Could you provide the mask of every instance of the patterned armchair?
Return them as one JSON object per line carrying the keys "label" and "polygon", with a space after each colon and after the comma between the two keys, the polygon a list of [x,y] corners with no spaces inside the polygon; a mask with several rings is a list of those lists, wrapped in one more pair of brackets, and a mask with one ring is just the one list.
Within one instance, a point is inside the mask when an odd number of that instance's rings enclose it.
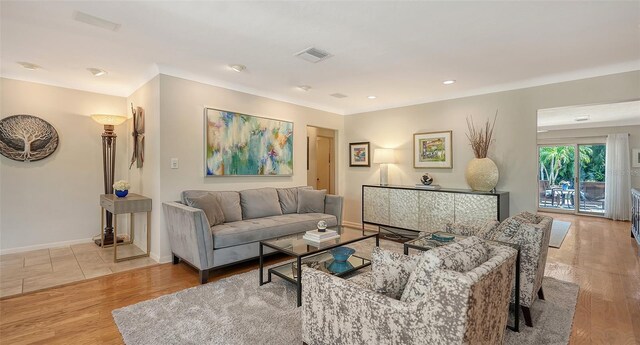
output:
{"label": "patterned armchair", "polygon": [[[516,251],[510,247],[486,244],[488,260],[476,267],[463,273],[450,269],[444,269],[438,258],[449,255],[446,250],[438,251],[446,246],[423,253],[430,256],[427,266],[435,262],[430,272],[429,287],[424,293],[410,302],[396,299],[372,290],[374,283],[370,271],[349,280],[344,280],[314,269],[303,267],[302,286],[302,327],[303,341],[309,345],[332,344],[338,345],[445,344],[495,344],[502,343],[508,316],[509,293],[513,280]],[[420,270],[419,263],[415,270]]]}
{"label": "patterned armchair", "polygon": [[[469,236],[474,235],[485,239],[517,244],[521,246],[520,304],[524,315],[526,326],[533,327],[530,310],[537,297],[544,299],[542,284],[547,257],[552,223],[554,218],[537,215],[527,212],[523,212],[505,220],[501,223],[491,221],[484,223],[469,224],[459,223],[451,223],[446,225],[444,231],[456,234]],[[513,302],[515,294],[511,294]]]}

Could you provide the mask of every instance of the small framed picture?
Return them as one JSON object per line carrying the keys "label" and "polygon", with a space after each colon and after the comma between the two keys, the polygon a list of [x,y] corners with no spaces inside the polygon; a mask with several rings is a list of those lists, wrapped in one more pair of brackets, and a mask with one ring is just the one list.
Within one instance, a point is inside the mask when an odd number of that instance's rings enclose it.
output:
{"label": "small framed picture", "polygon": [[453,168],[452,145],[452,131],[442,131],[440,132],[436,132],[418,133],[414,134],[414,168]]}
{"label": "small framed picture", "polygon": [[350,143],[349,145],[350,167],[370,167],[370,146],[369,142],[359,142],[357,143]]}
{"label": "small framed picture", "polygon": [[632,167],[635,168],[640,168],[640,148],[636,149],[633,149],[632,152]]}

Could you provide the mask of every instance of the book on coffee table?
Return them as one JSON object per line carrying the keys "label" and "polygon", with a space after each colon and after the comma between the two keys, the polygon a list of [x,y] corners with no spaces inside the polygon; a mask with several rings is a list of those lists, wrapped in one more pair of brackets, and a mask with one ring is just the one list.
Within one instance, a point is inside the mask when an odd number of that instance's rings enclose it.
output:
{"label": "book on coffee table", "polygon": [[335,239],[340,237],[340,236],[336,231],[332,230],[327,230],[323,232],[321,232],[317,230],[310,230],[312,231],[307,231],[303,237],[303,239],[313,242],[322,242]]}

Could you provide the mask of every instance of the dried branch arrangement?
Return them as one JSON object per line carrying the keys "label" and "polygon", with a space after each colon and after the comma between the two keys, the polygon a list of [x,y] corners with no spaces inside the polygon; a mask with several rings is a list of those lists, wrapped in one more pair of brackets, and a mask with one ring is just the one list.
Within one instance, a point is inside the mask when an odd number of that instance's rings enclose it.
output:
{"label": "dried branch arrangement", "polygon": [[497,117],[498,112],[496,109],[496,113],[492,124],[488,118],[484,126],[485,127],[476,128],[473,122],[472,117],[467,117],[466,122],[467,120],[468,130],[467,137],[469,140],[475,156],[477,158],[486,158],[488,153],[489,147],[492,141],[493,132],[495,124]]}

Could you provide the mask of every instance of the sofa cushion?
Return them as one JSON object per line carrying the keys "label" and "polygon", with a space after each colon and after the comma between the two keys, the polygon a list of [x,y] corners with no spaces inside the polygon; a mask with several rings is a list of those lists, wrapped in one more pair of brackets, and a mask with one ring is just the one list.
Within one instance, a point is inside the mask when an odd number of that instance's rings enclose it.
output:
{"label": "sofa cushion", "polygon": [[301,214],[304,213],[324,213],[326,190],[312,190],[298,189],[298,206],[297,213]]}
{"label": "sofa cushion", "polygon": [[312,189],[312,186],[304,186],[302,187],[284,188],[280,188],[276,189],[278,194],[279,203],[283,214],[297,213],[298,205],[298,189]]}
{"label": "sofa cushion", "polygon": [[188,205],[187,198],[196,197],[206,194],[211,194],[217,197],[220,203],[224,216],[226,222],[242,221],[242,211],[240,205],[240,196],[238,192],[234,191],[215,191],[193,190],[182,191],[181,199],[183,203]]}
{"label": "sofa cushion", "polygon": [[420,255],[415,268],[411,273],[407,281],[407,283],[400,298],[401,301],[410,303],[419,300],[429,292],[432,282],[432,276],[436,270],[438,270],[442,264],[441,260],[430,252],[432,251],[427,251]]}
{"label": "sofa cushion", "polygon": [[323,220],[327,222],[328,226],[337,226],[337,221],[336,216],[319,213],[309,213],[305,214],[291,214],[274,216],[226,223],[212,227],[211,230],[214,248],[221,248],[233,246],[270,239],[302,232],[315,229],[318,221]]}
{"label": "sofa cushion", "polygon": [[431,254],[439,258],[442,262],[442,268],[463,273],[471,270],[487,261],[488,257],[488,249],[483,239],[474,236],[472,236],[451,244],[441,246],[431,250]]}
{"label": "sofa cushion", "polygon": [[518,219],[522,220],[527,223],[535,224],[539,223],[539,219],[538,219],[537,215],[527,211],[525,211],[513,216],[516,218],[520,218]]}
{"label": "sofa cushion", "polygon": [[281,215],[282,213],[278,199],[278,194],[275,188],[261,188],[257,189],[252,189],[240,191],[240,202],[242,210],[243,219],[250,219]]}
{"label": "sofa cushion", "polygon": [[515,217],[509,217],[498,226],[498,229],[495,234],[491,239],[494,240],[506,242],[510,242],[511,239],[514,238],[524,224],[530,224],[525,218]]}
{"label": "sofa cushion", "polygon": [[198,208],[203,210],[207,218],[210,227],[216,225],[224,223],[225,221],[224,215],[218,198],[210,193],[207,193],[197,197],[192,197],[187,199],[187,205],[191,207]]}
{"label": "sofa cushion", "polygon": [[400,299],[411,274],[415,268],[420,256],[415,255],[411,256],[405,255],[391,251],[382,249],[374,246],[371,258],[372,283],[374,291],[395,299]]}

